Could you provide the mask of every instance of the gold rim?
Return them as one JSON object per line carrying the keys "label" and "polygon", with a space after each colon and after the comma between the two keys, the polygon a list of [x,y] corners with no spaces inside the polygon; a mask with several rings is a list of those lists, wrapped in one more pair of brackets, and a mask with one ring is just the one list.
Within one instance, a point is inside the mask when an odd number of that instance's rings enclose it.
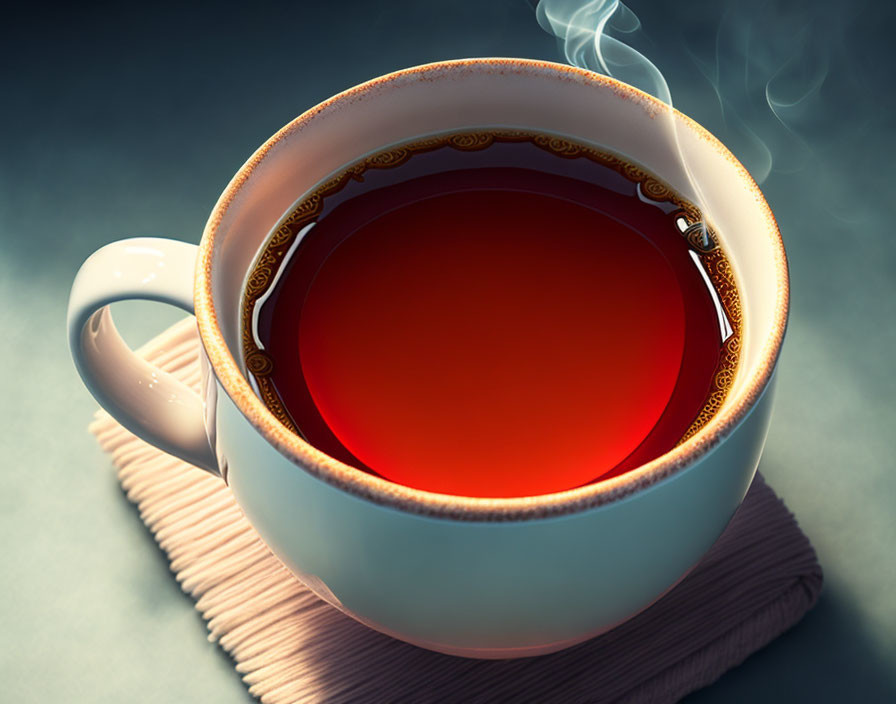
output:
{"label": "gold rim", "polygon": [[481,71],[529,73],[546,71],[571,76],[590,85],[611,87],[618,96],[637,102],[653,114],[669,108],[646,93],[604,76],[566,65],[531,60],[502,58],[448,61],[414,67],[383,76],[340,93],[293,120],[258,149],[230,182],[210,215],[199,249],[194,290],[195,309],[200,335],[218,380],[245,417],[271,444],[303,470],[343,490],[376,503],[419,514],[463,520],[488,521],[523,520],[563,515],[602,505],[621,499],[677,473],[711,451],[733,430],[755,404],[772,375],[785,333],[789,303],[789,283],[786,256],[775,218],[754,180],[736,158],[708,131],[677,110],[673,114],[734,166],[762,209],[766,224],[765,230],[774,245],[777,291],[773,329],[765,342],[757,367],[729,407],[713,417],[695,434],[665,454],[622,475],[571,490],[529,497],[485,498],[438,494],[396,484],[345,464],[317,450],[282,424],[252,390],[229,350],[220,331],[211,292],[211,266],[217,230],[225,212],[265,155],[276,145],[324,109],[410,75],[421,78],[450,69],[474,68]]}

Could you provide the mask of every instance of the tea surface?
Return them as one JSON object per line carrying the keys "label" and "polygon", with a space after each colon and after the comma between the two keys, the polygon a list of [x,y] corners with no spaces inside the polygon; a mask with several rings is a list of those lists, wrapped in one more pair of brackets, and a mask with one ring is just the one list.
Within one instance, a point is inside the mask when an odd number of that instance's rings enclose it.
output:
{"label": "tea surface", "polygon": [[729,265],[713,239],[704,240],[701,227],[684,231],[700,214],[636,165],[565,140],[521,133],[484,133],[437,138],[378,154],[354,166],[299,203],[263,250],[247,288],[244,315],[247,366],[263,399],[279,418],[313,445],[341,461],[408,486],[450,494],[489,497],[536,495],[571,488],[624,472],[666,452],[702,425],[723,400],[735,366],[740,317]]}

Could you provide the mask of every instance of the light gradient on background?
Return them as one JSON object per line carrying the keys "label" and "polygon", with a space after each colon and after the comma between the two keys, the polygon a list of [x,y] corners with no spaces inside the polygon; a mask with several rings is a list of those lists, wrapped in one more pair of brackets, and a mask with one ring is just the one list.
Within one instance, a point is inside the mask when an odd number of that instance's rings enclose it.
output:
{"label": "light gradient on background", "polygon": [[[110,465],[85,430],[95,404],[76,376],[65,344],[64,317],[68,288],[80,262],[98,246],[128,235],[159,235],[197,242],[209,210],[233,173],[260,143],[295,115],[341,89],[394,69],[438,59],[495,55],[558,59],[556,42],[538,26],[532,6],[523,0],[476,3],[356,2],[208,5],[204,8],[35,6],[29,14],[6,14],[0,34],[0,297],[2,375],[0,505],[3,568],[0,572],[0,671],[4,701],[129,702],[189,701],[244,702],[251,700],[226,656],[205,641],[205,626],[171,577],[164,558],[117,487]],[[896,108],[891,86],[893,12],[871,4],[730,2],[652,3],[631,1],[643,29],[632,41],[666,74],[674,103],[726,141],[759,178],[780,224],[791,260],[794,308],[779,374],[779,402],[761,470],[789,504],[818,549],[828,582],[821,602],[802,624],[689,702],[896,700],[896,565],[891,550],[896,541],[896,380],[891,369],[896,343],[896,216],[888,161],[896,151]],[[128,339],[138,343],[180,316],[155,305],[127,304],[115,308]]]}

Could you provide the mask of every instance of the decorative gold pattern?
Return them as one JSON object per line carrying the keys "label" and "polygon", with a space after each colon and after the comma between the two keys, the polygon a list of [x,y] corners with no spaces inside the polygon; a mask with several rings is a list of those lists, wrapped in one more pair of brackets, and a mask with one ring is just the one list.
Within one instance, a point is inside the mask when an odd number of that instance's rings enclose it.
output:
{"label": "decorative gold pattern", "polygon": [[351,180],[363,181],[364,173],[371,169],[393,168],[405,163],[414,155],[447,147],[463,151],[483,150],[496,142],[529,142],[559,157],[571,159],[584,158],[612,169],[640,187],[643,196],[657,202],[668,202],[676,205],[676,210],[669,214],[670,227],[674,227],[677,219],[683,217],[689,224],[682,234],[697,253],[711,280],[734,332],[724,343],[710,394],[699,414],[676,445],[680,445],[699,431],[720,409],[733,384],[738,363],[743,320],[738,291],[731,266],[714,231],[704,224],[700,209],[684,199],[658,178],[636,164],[615,154],[549,134],[514,130],[488,130],[435,136],[378,152],[359,161],[319,186],[293,209],[260,252],[247,283],[242,302],[241,317],[242,322],[241,337],[246,368],[255,379],[261,398],[280,423],[296,434],[300,432],[290,417],[270,378],[274,363],[268,354],[259,349],[252,333],[252,314],[257,302],[272,285],[278,268],[299,232],[321,212],[325,198],[341,190]]}
{"label": "decorative gold pattern", "polygon": [[699,252],[700,259],[708,274],[718,295],[732,328],[733,333],[723,344],[719,363],[714,378],[712,389],[701,411],[680,440],[679,445],[694,435],[718,412],[732,387],[740,354],[743,325],[743,315],[732,267],[719,246],[708,252]]}

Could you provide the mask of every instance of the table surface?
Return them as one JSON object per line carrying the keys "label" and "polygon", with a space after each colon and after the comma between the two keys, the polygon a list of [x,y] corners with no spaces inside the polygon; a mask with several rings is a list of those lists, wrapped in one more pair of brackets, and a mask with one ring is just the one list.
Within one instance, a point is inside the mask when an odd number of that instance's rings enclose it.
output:
{"label": "table surface", "polygon": [[[5,701],[128,702],[188,701],[245,702],[251,699],[226,655],[205,640],[205,627],[115,481],[111,465],[85,430],[95,404],[76,376],[66,348],[64,321],[67,292],[77,267],[96,247],[124,236],[158,235],[196,242],[215,198],[252,150],[295,115],[343,88],[403,66],[456,57],[498,55],[558,59],[557,46],[537,25],[531,5],[521,0],[468,3],[416,3],[408,1],[383,3],[215,4],[202,9],[133,5],[89,9],[38,4],[3,19],[0,163],[0,304],[2,375],[0,513],[4,569],[0,573],[0,665]],[[830,2],[762,5],[734,0],[724,8],[708,0],[686,4],[631,2],[643,22],[643,49],[667,75],[677,105],[722,137],[759,177],[772,169],[762,186],[779,220],[790,257],[793,282],[792,318],[780,367],[778,405],[761,468],[814,542],[827,577],[824,595],[804,622],[688,701],[896,701],[896,560],[896,471],[896,379],[892,367],[896,329],[896,211],[888,169],[894,150],[894,97],[887,87],[895,56],[888,46],[893,10]],[[161,306],[119,303],[114,311],[128,340],[138,343],[181,316]]]}

